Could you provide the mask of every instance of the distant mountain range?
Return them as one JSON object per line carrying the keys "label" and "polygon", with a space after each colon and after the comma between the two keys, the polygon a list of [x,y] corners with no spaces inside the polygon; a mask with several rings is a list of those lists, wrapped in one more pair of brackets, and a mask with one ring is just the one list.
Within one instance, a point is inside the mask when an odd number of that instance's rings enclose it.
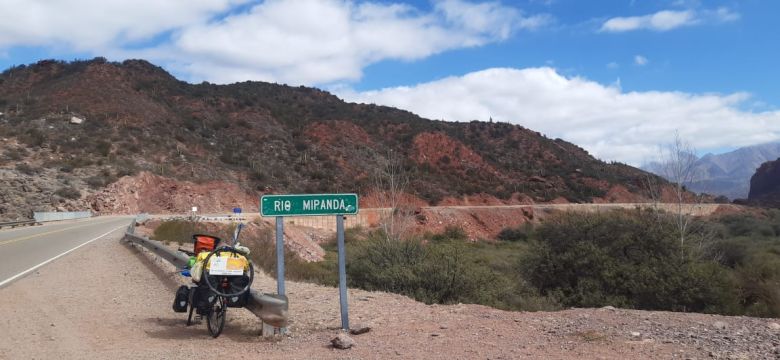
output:
{"label": "distant mountain range", "polygon": [[[764,162],[775,160],[780,157],[780,142],[776,142],[740,148],[733,151],[721,154],[708,154],[695,160],[695,165],[697,176],[697,180],[690,184],[685,184],[693,191],[725,196],[731,199],[747,198],[750,187],[750,178]],[[643,165],[642,169],[664,176],[661,164],[656,162]]]}

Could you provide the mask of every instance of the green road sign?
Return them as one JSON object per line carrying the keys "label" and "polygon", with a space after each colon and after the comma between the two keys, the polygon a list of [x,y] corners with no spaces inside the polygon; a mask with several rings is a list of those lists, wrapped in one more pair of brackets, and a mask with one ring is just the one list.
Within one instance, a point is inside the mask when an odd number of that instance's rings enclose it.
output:
{"label": "green road sign", "polygon": [[260,204],[260,209],[261,215],[266,217],[281,216],[303,216],[326,215],[350,215],[358,213],[358,196],[355,194],[301,194],[297,195],[265,195],[261,197]]}

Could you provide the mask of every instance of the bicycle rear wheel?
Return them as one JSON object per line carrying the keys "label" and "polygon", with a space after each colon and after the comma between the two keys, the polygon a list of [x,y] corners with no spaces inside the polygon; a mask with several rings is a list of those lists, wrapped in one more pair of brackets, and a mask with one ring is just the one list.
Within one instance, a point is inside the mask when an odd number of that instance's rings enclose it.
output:
{"label": "bicycle rear wheel", "polygon": [[217,298],[214,303],[211,310],[208,315],[207,320],[207,325],[209,332],[214,338],[218,337],[221,333],[224,327],[227,307],[225,298],[221,296],[217,296]]}

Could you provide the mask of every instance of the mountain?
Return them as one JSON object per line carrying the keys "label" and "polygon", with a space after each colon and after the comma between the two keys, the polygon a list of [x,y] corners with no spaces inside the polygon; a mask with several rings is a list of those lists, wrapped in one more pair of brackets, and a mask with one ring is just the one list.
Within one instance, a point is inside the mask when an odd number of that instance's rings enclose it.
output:
{"label": "mountain", "polygon": [[[731,199],[747,198],[749,189],[751,177],[759,166],[766,162],[780,157],[780,142],[776,142],[740,148],[733,151],[721,154],[708,154],[700,158],[695,158],[694,166],[697,180],[687,185],[693,191],[725,196]],[[659,175],[663,176],[662,166],[658,163],[649,163],[641,168]]]}
{"label": "mountain", "polygon": [[776,207],[780,207],[780,159],[763,163],[756,171],[750,180],[750,189],[748,199],[749,203],[763,206]]}
{"label": "mountain", "polygon": [[[119,63],[98,58],[87,61],[64,62],[48,60],[10,68],[0,74],[0,182],[0,218],[26,217],[31,210],[89,208],[99,212],[127,212],[134,211],[179,212],[190,210],[185,204],[199,204],[205,209],[229,209],[234,204],[256,207],[252,202],[259,193],[359,192],[370,206],[377,172],[391,159],[399,160],[401,172],[410,178],[406,192],[419,204],[428,204],[635,201],[644,197],[642,184],[648,173],[623,164],[601,162],[576,145],[516,125],[487,122],[458,123],[428,120],[404,110],[368,104],[347,103],[320,89],[256,82],[247,82],[224,85],[185,83],[145,60],[129,60]],[[223,197],[213,195],[216,190],[232,194],[233,204],[221,203]]]}

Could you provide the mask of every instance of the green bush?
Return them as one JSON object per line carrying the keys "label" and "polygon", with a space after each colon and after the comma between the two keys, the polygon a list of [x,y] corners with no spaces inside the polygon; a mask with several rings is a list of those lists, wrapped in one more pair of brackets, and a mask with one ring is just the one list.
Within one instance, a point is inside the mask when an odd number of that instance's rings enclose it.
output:
{"label": "green bush", "polygon": [[[327,252],[325,260],[318,262],[308,262],[302,259],[293,251],[286,250],[284,254],[285,262],[285,278],[296,281],[300,281],[316,283],[329,286],[338,286],[338,281],[337,258],[335,252]],[[250,257],[255,265],[262,269],[271,276],[276,276],[277,264],[277,258],[275,244],[270,235],[270,230],[258,239],[247,240],[244,244],[250,247],[251,250]]]}
{"label": "green bush", "polygon": [[778,225],[780,222],[775,219],[773,211],[769,217],[763,220],[754,215],[746,214],[740,214],[724,216],[718,219],[718,222],[726,227],[728,236],[775,236],[776,234],[775,227],[772,225]]}
{"label": "green bush", "polygon": [[649,211],[638,210],[601,213],[564,213],[549,219],[537,229],[538,239],[521,265],[530,280],[544,295],[553,296],[566,306],[593,307],[609,305],[633,308],[681,311],[714,312],[729,314],[739,312],[734,279],[727,271],[716,263],[683,257],[673,219],[670,215]]}
{"label": "green bush", "polygon": [[196,222],[183,220],[162,221],[155,229],[151,238],[155,240],[174,242],[180,244],[192,242],[192,235],[200,232],[201,229]]}
{"label": "green bush", "polygon": [[764,252],[751,254],[745,263],[738,266],[736,270],[736,275],[739,280],[739,288],[743,296],[742,302],[746,305],[746,314],[753,316],[759,316],[780,317],[780,257],[775,254]]}
{"label": "green bush", "polygon": [[105,157],[109,155],[111,151],[112,146],[110,142],[103,140],[98,140],[94,145],[94,151],[101,156]]}
{"label": "green bush", "polygon": [[504,308],[511,308],[510,298],[513,294],[513,282],[492,271],[488,265],[475,256],[473,246],[461,240],[451,240],[425,244],[418,240],[389,240],[376,231],[365,240],[352,243],[348,247],[347,271],[350,285],[364,289],[391,292],[405,295],[426,303],[479,303]]}
{"label": "green bush", "polygon": [[528,239],[531,235],[533,231],[533,227],[531,223],[526,222],[522,225],[514,228],[510,227],[505,228],[501,230],[497,236],[498,240],[509,241],[524,241]]}
{"label": "green bush", "polygon": [[431,239],[435,241],[454,240],[467,240],[468,236],[464,229],[457,225],[447,225],[442,233],[438,234],[432,236]]}

